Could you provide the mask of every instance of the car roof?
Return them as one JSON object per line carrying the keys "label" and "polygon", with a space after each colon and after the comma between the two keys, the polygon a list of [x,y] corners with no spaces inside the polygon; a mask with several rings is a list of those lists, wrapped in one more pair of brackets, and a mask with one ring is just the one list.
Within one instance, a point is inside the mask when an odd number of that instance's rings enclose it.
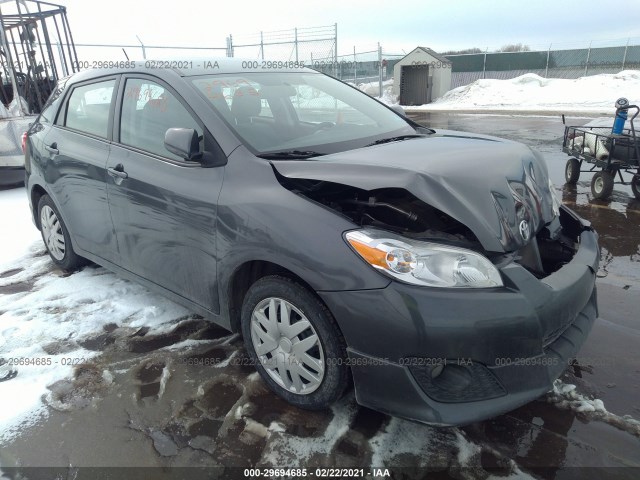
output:
{"label": "car roof", "polygon": [[120,60],[97,62],[77,62],[81,65],[85,64],[90,67],[76,73],[71,76],[73,83],[110,75],[128,73],[146,73],[155,75],[159,77],[175,76],[188,77],[206,75],[235,74],[254,72],[264,73],[271,72],[278,72],[319,73],[311,68],[301,67],[302,62],[275,60],[263,60],[216,57],[206,59],[186,57],[182,59],[150,59],[139,61]]}

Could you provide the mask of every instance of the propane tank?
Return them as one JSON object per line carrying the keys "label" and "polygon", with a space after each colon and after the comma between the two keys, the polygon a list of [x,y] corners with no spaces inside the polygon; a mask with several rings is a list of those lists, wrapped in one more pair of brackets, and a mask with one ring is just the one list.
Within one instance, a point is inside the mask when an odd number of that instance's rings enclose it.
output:
{"label": "propane tank", "polygon": [[629,102],[626,98],[622,97],[615,102],[616,114],[612,130],[612,134],[616,134],[618,135],[622,134],[626,120],[627,120]]}

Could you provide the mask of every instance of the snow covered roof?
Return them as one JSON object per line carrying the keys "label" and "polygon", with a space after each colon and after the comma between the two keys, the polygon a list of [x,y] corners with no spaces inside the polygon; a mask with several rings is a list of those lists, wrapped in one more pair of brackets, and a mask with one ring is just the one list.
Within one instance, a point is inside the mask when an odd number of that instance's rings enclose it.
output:
{"label": "snow covered roof", "polygon": [[441,62],[451,64],[452,62],[445,57],[437,53],[433,50],[427,47],[418,46],[402,58],[405,58],[413,53],[418,50],[428,54],[429,55],[435,58]]}

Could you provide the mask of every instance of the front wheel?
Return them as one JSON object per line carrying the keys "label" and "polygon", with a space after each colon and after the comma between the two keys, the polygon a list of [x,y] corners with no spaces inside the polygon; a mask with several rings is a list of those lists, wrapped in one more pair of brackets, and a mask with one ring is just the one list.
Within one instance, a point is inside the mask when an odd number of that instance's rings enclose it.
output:
{"label": "front wheel", "polygon": [[38,206],[38,215],[41,234],[49,254],[53,262],[65,271],[71,271],[75,270],[86,263],[86,260],[75,253],[72,246],[68,230],[51,198],[47,195],[43,195],[40,199]]}
{"label": "front wheel", "polygon": [[299,284],[288,278],[277,276],[270,276],[261,279],[251,286],[244,300],[241,316],[242,330],[245,346],[260,375],[272,391],[295,406],[314,410],[327,408],[341,397],[349,384],[350,374],[346,360],[346,349],[344,340],[331,313],[313,294]]}
{"label": "front wheel", "polygon": [[591,188],[592,194],[596,199],[600,199],[604,200],[608,198],[611,194],[613,190],[614,182],[614,174],[610,172],[606,171],[600,171],[595,174],[592,179],[591,184]]}
{"label": "front wheel", "polygon": [[640,200],[640,174],[636,174],[632,177],[631,184],[631,188],[634,195],[636,199]]}
{"label": "front wheel", "polygon": [[575,185],[578,181],[580,176],[580,172],[581,162],[574,158],[569,158],[566,164],[565,171],[565,176],[566,184]]}

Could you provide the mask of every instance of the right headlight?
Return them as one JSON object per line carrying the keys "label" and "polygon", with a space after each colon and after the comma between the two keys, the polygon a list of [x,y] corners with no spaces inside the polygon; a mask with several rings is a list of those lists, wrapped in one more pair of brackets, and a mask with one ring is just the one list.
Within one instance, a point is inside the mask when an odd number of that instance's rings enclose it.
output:
{"label": "right headlight", "polygon": [[457,247],[409,239],[384,231],[372,229],[363,229],[345,233],[347,241],[364,260],[375,268],[392,277],[410,284],[434,287],[463,288],[487,288],[504,286],[501,277],[496,267],[485,257],[473,251]]}

